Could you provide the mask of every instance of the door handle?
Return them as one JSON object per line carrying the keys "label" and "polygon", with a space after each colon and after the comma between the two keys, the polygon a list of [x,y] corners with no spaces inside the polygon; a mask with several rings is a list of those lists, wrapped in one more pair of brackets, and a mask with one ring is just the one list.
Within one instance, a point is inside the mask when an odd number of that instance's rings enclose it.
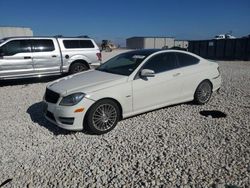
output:
{"label": "door handle", "polygon": [[53,58],[58,57],[56,55],[52,55]]}
{"label": "door handle", "polygon": [[176,77],[180,75],[182,73],[177,73],[173,74],[173,77]]}
{"label": "door handle", "polygon": [[31,57],[29,56],[24,56],[24,59],[31,59]]}

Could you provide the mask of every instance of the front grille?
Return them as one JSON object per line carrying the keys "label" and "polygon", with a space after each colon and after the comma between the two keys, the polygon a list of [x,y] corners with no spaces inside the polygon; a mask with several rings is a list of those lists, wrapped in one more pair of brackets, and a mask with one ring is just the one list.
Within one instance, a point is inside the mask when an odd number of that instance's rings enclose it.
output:
{"label": "front grille", "polygon": [[54,116],[53,113],[52,113],[49,111],[47,111],[46,114],[46,116],[50,119],[54,121],[56,121]]}
{"label": "front grille", "polygon": [[45,96],[45,100],[48,102],[53,103],[57,103],[58,100],[60,96],[59,94],[51,90],[47,89],[46,88]]}

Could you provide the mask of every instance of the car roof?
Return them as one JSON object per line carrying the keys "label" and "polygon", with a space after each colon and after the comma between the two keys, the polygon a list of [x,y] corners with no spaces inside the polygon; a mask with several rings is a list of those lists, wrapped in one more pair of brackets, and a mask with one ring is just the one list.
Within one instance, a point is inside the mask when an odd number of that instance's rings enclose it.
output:
{"label": "car roof", "polygon": [[125,53],[128,53],[140,55],[144,55],[148,56],[156,52],[161,51],[163,50],[161,49],[142,49],[138,50],[133,50]]}
{"label": "car roof", "polygon": [[175,49],[143,49],[141,50],[135,50],[127,52],[124,53],[130,53],[136,55],[143,55],[147,57],[155,53],[160,52],[170,52],[181,53],[190,55],[195,57],[199,59],[204,59],[196,54],[186,51]]}

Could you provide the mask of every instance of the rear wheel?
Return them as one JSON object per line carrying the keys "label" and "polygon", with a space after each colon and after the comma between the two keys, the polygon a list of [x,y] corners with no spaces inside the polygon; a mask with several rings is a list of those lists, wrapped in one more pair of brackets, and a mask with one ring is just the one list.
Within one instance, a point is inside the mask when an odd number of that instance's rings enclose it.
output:
{"label": "rear wheel", "polygon": [[104,99],[104,100],[99,101],[93,105],[87,115],[87,125],[88,130],[95,134],[102,134],[106,133],[110,131],[116,126],[118,121],[119,121],[120,115],[120,110],[117,104],[113,101],[108,99]]}
{"label": "rear wheel", "polygon": [[207,103],[210,99],[212,94],[212,86],[210,82],[206,80],[206,81],[201,82],[197,88],[194,95],[194,102],[198,104],[203,104]]}
{"label": "rear wheel", "polygon": [[74,74],[80,72],[85,71],[89,69],[88,66],[83,63],[75,63],[71,65],[69,72],[70,74]]}

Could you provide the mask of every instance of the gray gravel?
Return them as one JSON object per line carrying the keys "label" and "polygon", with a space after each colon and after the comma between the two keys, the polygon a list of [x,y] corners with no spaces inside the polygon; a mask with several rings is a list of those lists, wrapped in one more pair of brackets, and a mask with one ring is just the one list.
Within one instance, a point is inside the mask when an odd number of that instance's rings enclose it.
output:
{"label": "gray gravel", "polygon": [[[220,62],[223,79],[223,85],[219,94],[214,94],[209,104],[198,106],[191,104],[183,104],[165,108],[154,111],[121,121],[113,131],[101,136],[91,135],[81,132],[69,132],[58,128],[44,119],[42,113],[42,105],[41,101],[47,82],[51,79],[34,80],[35,82],[26,81],[1,83],[0,93],[0,186],[3,182],[3,187],[123,187],[228,187],[232,186],[241,187],[250,187],[250,129],[249,125],[250,115],[250,62]],[[214,118],[200,115],[200,110],[219,110],[227,114],[227,118]]]}

